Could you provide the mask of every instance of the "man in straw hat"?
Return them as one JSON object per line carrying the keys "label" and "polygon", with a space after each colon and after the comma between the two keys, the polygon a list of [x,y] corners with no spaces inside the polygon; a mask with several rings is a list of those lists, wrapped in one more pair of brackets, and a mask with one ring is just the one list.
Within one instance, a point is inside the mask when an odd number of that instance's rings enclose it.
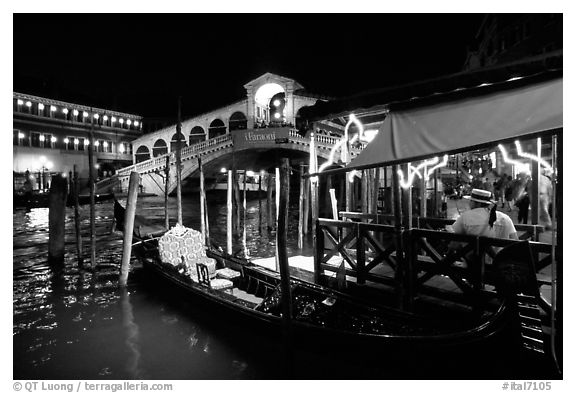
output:
{"label": "man in straw hat", "polygon": [[470,196],[463,197],[470,200],[470,210],[466,211],[460,215],[452,226],[454,233],[508,239],[519,239],[511,218],[505,214],[496,210],[497,201],[492,200],[492,192],[481,189],[473,189]]}

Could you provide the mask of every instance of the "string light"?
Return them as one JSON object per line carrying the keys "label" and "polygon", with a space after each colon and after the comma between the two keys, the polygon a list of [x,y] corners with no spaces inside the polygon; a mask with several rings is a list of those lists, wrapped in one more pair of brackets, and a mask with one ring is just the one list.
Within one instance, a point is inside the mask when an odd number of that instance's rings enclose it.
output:
{"label": "string light", "polygon": [[447,166],[448,162],[448,155],[444,155],[443,160],[443,161],[438,164],[427,171],[426,178],[426,180],[429,180],[431,174],[437,169]]}
{"label": "string light", "polygon": [[523,152],[521,145],[519,141],[515,141],[515,143],[517,150],[518,155],[525,158],[538,162],[541,165],[548,170],[552,171],[552,167],[544,160],[532,154]]}
{"label": "string light", "polygon": [[[445,154],[443,162],[435,166],[429,171],[427,171],[427,166],[437,164],[440,158],[436,157],[429,160],[424,161],[416,167],[410,164],[408,166],[408,173],[407,178],[405,181],[403,172],[400,168],[398,171],[400,186],[405,189],[408,189],[412,184],[416,175],[420,179],[424,178],[428,180],[431,173],[436,169],[446,165],[449,157]],[[424,175],[420,174],[422,169],[424,169]]]}
{"label": "string light", "polygon": [[[354,124],[358,127],[358,132],[350,141],[351,144],[358,140],[358,139],[362,140],[364,131],[362,123],[358,120],[354,114],[350,114],[349,119],[345,127],[344,132],[344,137],[339,140],[331,149],[328,161],[323,164],[318,170],[318,172],[322,172],[326,168],[334,163],[334,157],[336,153],[337,149],[343,146],[341,155],[343,163],[349,163],[349,153],[347,148],[348,136],[348,130],[351,125]],[[353,178],[356,174],[349,176],[349,180]]]}
{"label": "string light", "polygon": [[523,163],[519,161],[510,159],[506,150],[503,145],[499,144],[498,147],[501,151],[502,157],[505,163],[519,167],[521,172],[529,173],[528,164]]}

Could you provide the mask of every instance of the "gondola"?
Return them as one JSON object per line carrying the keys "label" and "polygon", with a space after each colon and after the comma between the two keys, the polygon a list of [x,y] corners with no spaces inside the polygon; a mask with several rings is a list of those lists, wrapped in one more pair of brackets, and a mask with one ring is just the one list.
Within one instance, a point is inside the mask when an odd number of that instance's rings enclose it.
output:
{"label": "gondola", "polygon": [[[398,347],[435,352],[442,348],[457,347],[459,351],[468,347],[485,348],[488,340],[496,342],[505,335],[516,334],[511,327],[516,314],[512,306],[514,293],[500,301],[492,311],[465,326],[440,321],[436,318],[426,318],[370,302],[324,286],[291,277],[291,287],[293,310],[292,329],[297,341],[318,343],[346,345],[366,348],[375,346],[389,348]],[[209,279],[203,280],[199,270],[197,282],[186,271],[185,266],[176,266],[162,262],[158,250],[158,241],[163,232],[161,227],[152,225],[144,218],[136,215],[134,229],[134,251],[146,272],[154,278],[154,286],[162,285],[173,291],[178,291],[192,301],[203,305],[221,316],[222,312],[262,331],[279,330],[282,325],[282,294],[280,288],[280,274],[245,259],[232,256],[211,245],[206,251],[206,255],[216,261],[218,271],[225,269],[234,287],[222,289],[214,288]],[[125,209],[115,200],[114,214],[117,228],[123,228]],[[528,279],[515,282],[532,282]],[[517,284],[518,291],[524,290]]]}

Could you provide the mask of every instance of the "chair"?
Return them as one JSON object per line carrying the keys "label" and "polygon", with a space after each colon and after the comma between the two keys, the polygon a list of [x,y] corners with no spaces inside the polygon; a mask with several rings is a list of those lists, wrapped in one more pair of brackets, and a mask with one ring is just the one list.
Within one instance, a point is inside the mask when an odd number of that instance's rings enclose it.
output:
{"label": "chair", "polygon": [[202,285],[204,285],[212,289],[219,290],[223,290],[232,293],[233,286],[233,282],[227,279],[221,278],[210,279],[209,269],[207,265],[203,263],[196,263],[198,282]]}

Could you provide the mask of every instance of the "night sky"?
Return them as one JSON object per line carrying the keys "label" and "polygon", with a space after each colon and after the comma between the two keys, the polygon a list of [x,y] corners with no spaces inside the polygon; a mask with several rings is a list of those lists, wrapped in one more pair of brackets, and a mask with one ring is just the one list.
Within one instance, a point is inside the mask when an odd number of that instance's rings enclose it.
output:
{"label": "night sky", "polygon": [[467,47],[474,44],[474,39],[483,18],[482,14],[168,14],[107,14],[27,15],[14,15],[14,91],[142,115],[146,117],[177,117],[177,96],[182,95],[182,112],[184,118],[215,109],[245,97],[244,84],[267,71],[295,79],[303,85],[308,92],[335,97],[345,96],[380,87],[386,87],[461,71],[465,60]]}

